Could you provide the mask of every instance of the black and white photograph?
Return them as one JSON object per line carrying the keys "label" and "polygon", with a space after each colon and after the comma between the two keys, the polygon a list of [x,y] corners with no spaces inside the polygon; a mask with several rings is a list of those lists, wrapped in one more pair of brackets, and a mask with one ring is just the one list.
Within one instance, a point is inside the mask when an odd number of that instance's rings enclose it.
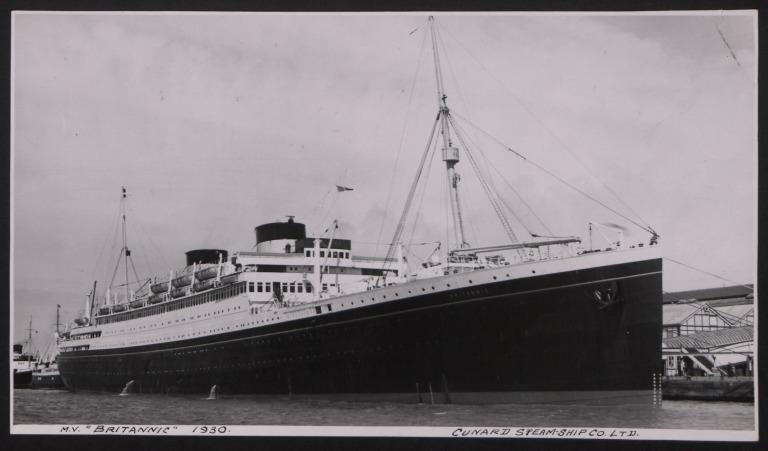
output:
{"label": "black and white photograph", "polygon": [[13,11],[11,19],[10,300],[11,434],[157,436],[331,436],[556,439],[757,441],[757,12],[748,10],[656,12],[420,12],[380,13]]}

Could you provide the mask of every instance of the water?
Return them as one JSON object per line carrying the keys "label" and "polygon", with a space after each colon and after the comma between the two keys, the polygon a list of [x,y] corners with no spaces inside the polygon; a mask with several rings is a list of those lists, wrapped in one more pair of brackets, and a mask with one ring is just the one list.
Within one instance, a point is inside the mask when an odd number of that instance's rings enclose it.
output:
{"label": "water", "polygon": [[220,396],[214,400],[208,400],[205,395],[164,395],[132,394],[125,396],[110,394],[71,392],[60,390],[15,389],[14,394],[14,424],[188,424],[398,426],[523,426],[604,427],[682,429],[755,430],[753,403],[686,401],[664,401],[662,407],[561,405],[545,404],[515,405],[511,404],[497,405],[418,404],[288,399],[284,397]]}

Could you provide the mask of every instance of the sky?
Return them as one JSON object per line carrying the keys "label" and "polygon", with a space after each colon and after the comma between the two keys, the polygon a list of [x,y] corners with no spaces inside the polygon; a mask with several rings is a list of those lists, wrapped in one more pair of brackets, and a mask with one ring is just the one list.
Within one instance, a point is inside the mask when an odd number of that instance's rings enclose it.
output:
{"label": "sky", "polygon": [[[384,255],[438,110],[427,15],[172,14],[16,13],[12,22],[12,289],[14,340],[22,340],[31,315],[38,349],[48,345],[58,303],[66,321],[82,313],[85,297],[96,279],[102,292],[110,278],[122,243],[115,239],[121,187],[128,188],[128,241],[139,276],[146,277],[184,266],[184,251],[197,248],[252,249],[254,226],[293,215],[316,235],[338,219],[342,237],[354,239],[354,254]],[[745,12],[668,15],[437,15],[437,31],[447,101],[482,169],[520,220],[513,223],[516,234],[586,235],[588,221],[622,224],[628,243],[647,242],[649,235],[626,219],[649,225],[661,235],[664,256],[743,284],[756,281],[756,17]],[[411,242],[449,242],[444,168],[437,152],[414,203],[418,207],[407,228]],[[507,241],[465,155],[458,165],[467,239],[474,247]],[[664,289],[670,291],[730,284],[665,260]],[[515,151],[625,216],[617,216],[506,149]],[[413,246],[415,257],[426,257],[435,245]],[[336,184],[355,190],[337,193]]]}

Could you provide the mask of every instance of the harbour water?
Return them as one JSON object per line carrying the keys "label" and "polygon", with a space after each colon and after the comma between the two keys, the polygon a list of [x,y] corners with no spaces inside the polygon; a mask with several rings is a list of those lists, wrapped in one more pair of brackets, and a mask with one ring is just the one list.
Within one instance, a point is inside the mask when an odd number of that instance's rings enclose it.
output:
{"label": "harbour water", "polygon": [[660,407],[646,406],[604,406],[537,404],[461,405],[455,404],[418,404],[289,399],[285,397],[222,396],[217,399],[207,399],[208,395],[164,395],[132,394],[125,396],[102,393],[73,393],[62,390],[43,390],[15,389],[13,403],[13,424],[175,424],[387,426],[512,426],[609,427],[664,429],[751,430],[755,428],[754,407],[752,403],[698,401],[664,401]]}

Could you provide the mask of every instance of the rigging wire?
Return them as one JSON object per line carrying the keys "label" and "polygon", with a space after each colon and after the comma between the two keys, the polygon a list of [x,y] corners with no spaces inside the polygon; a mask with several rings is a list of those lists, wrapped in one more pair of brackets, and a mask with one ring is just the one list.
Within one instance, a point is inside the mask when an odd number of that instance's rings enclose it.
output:
{"label": "rigging wire", "polygon": [[401,240],[406,218],[410,208],[419,181],[422,175],[426,159],[430,151],[440,118],[440,114],[438,113],[433,124],[433,127],[429,135],[429,139],[422,155],[420,163],[414,178],[397,226],[383,264],[382,269],[386,269],[387,263],[392,256],[396,244]]}
{"label": "rigging wire", "polygon": [[455,135],[462,145],[464,147],[465,153],[469,158],[472,168],[474,169],[483,189],[507,234],[511,241],[515,243],[519,241],[510,224],[503,212],[494,189],[485,178],[480,170],[472,152],[467,144],[464,140],[462,134],[460,134],[451,115],[448,115],[448,119],[454,129]]}
{"label": "rigging wire", "polygon": [[[332,185],[325,193],[315,207],[308,217],[310,224],[320,224],[322,227],[322,221],[320,221],[320,211],[328,211],[322,208],[324,204],[331,192],[334,188]],[[254,243],[254,249],[256,246]]]}
{"label": "rigging wire", "polygon": [[[96,277],[97,269],[101,264],[101,260],[103,255],[106,248],[107,243],[111,241],[113,243],[113,247],[116,240],[117,233],[119,229],[120,217],[120,210],[119,205],[118,207],[113,230],[111,234],[109,233],[106,235],[100,251],[97,258],[94,263],[94,266],[91,272],[91,279],[95,279],[93,278]],[[113,237],[110,241],[110,234]]]}
{"label": "rigging wire", "polygon": [[[409,122],[409,118],[411,111],[411,107],[416,84],[420,70],[427,35],[426,30],[423,34],[417,60],[417,65],[412,82],[407,105],[406,112],[394,165],[390,179],[389,187],[387,197],[385,203],[384,213],[385,217],[388,210],[394,185],[395,178],[401,155]],[[382,218],[379,231],[377,238],[377,245],[374,251],[374,255],[378,254],[379,247],[383,233],[384,225],[386,221]]]}
{"label": "rigging wire", "polygon": [[[166,268],[170,268],[170,266],[165,259],[163,252],[159,248],[152,238],[151,234],[148,233],[141,222],[135,220],[135,224],[137,225],[137,230],[146,238],[150,245],[160,258],[162,262]],[[130,204],[128,204],[128,208],[130,213],[131,213],[131,217],[135,218],[139,217],[132,208]],[[152,268],[148,258],[147,262],[150,272],[154,274],[155,272]],[[141,240],[139,240],[140,247],[146,251],[141,243]]]}
{"label": "rigging wire", "polygon": [[[587,174],[599,183],[610,193],[645,226],[641,226],[645,231],[651,229],[650,225],[640,217],[640,215],[618,196],[618,194],[603,181],[592,173],[585,164],[565,142],[541,119],[535,114],[531,108],[516,95],[500,80],[480,61],[475,57],[473,53],[466,48],[451,32],[446,29],[447,33],[468,55],[506,91],[510,94],[515,101],[533,118],[537,121],[542,128],[548,133],[571,155]],[[638,224],[634,220],[631,222]]]}
{"label": "rigging wire", "polygon": [[427,187],[432,165],[435,159],[436,150],[438,141],[435,139],[428,158],[424,181],[421,185],[421,193],[417,195],[418,199],[418,205],[416,208],[416,215],[413,221],[410,233],[410,239],[408,246],[412,246],[412,242],[415,237],[415,231],[420,218],[421,218],[421,207],[426,196]]}
{"label": "rigging wire", "polygon": [[493,140],[497,143],[523,160],[545,173],[549,175],[570,188],[617,215],[655,236],[658,236],[654,229],[649,226],[644,225],[638,222],[604,203],[555,174],[517,151],[508,146],[497,138],[479,127],[466,118],[456,115],[468,124]]}
{"label": "rigging wire", "polygon": [[[492,189],[498,199],[514,217],[517,221],[526,231],[530,237],[534,235],[530,227],[528,227],[521,217],[516,214],[513,208],[511,208],[504,198],[498,194],[498,192],[492,182],[492,180],[489,176],[490,181],[489,182]],[[481,147],[467,138],[467,141],[473,144],[474,148],[478,149],[480,155],[487,163],[489,160],[483,151]],[[454,123],[454,127],[457,131],[457,135],[459,131],[466,136],[469,134],[461,127],[458,124]],[[518,196],[534,215],[538,218],[531,208],[511,186],[510,187]],[[488,163],[487,166],[496,167]],[[539,219],[540,222],[544,223]],[[498,169],[496,169],[497,173]],[[545,229],[546,225],[544,225]]]}
{"label": "rigging wire", "polygon": [[[548,233],[552,233],[547,227],[538,215],[534,212],[532,208],[501,174],[495,166],[489,163],[489,160],[482,150],[471,138],[468,133],[464,130],[457,130],[457,134],[460,131],[465,134],[465,139],[478,149],[485,165],[482,166],[489,166],[497,172],[505,183],[518,197]],[[464,106],[465,110],[469,111],[468,104],[461,89],[450,59],[445,56],[447,66],[460,100]],[[516,215],[514,210],[510,207],[502,196],[498,196],[500,200],[508,210],[526,230],[531,235],[533,235],[529,227]],[[448,55],[446,43],[442,36],[441,31],[443,27],[439,26],[436,31],[439,45],[441,45],[444,55]],[[495,190],[491,179],[491,186]],[[484,172],[489,173],[486,167]],[[454,122],[454,128],[457,128],[456,124]]]}
{"label": "rigging wire", "polygon": [[740,283],[726,278],[710,272],[705,271],[674,259],[667,257],[663,257],[663,259],[670,261],[677,264],[702,273],[716,278],[733,284],[753,290],[754,288],[745,284]]}
{"label": "rigging wire", "polygon": [[[471,139],[470,135],[463,127],[459,127],[462,133],[464,133],[470,143],[478,150],[485,161],[487,166],[497,173],[499,177],[504,183],[517,197],[528,210],[537,220],[545,231],[551,235],[553,235],[553,233],[542,219],[538,215],[532,207],[516,189],[512,185],[500,171],[496,165],[490,164],[490,160],[481,147],[476,142]],[[523,221],[515,214],[514,210],[509,206],[504,198],[500,196],[502,202],[528,232],[529,234],[534,235],[531,232],[532,227],[527,227]]]}

